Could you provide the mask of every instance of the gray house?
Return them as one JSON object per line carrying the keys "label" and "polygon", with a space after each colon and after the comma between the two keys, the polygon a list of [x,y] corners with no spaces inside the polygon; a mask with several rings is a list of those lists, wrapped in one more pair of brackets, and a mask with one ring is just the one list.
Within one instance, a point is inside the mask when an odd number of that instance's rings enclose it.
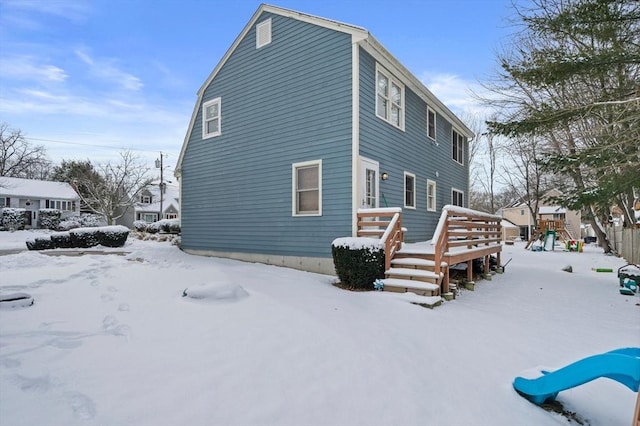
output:
{"label": "gray house", "polygon": [[357,210],[369,207],[402,207],[405,242],[430,240],[444,204],[467,205],[468,188],[468,143],[474,133],[383,47],[366,29],[265,4],[261,5],[197,93],[197,99],[175,172],[181,186],[182,249],[190,253],[234,258],[333,274],[330,243],[337,237],[357,235]]}
{"label": "gray house", "polygon": [[80,215],[80,197],[70,184],[63,182],[46,181],[9,177],[0,177],[0,209],[9,208],[24,209],[24,224],[26,229],[39,228],[40,209],[56,209],[60,211],[62,219]]}

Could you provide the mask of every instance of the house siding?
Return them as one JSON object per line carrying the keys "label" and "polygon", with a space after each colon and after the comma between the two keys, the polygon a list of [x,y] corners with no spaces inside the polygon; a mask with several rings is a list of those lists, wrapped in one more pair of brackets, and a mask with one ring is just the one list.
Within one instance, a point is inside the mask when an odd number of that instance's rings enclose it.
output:
{"label": "house siding", "polygon": [[[380,172],[386,172],[389,176],[388,180],[380,182],[380,207],[404,207],[404,171],[416,174],[416,209],[403,208],[403,224],[408,230],[404,240],[409,242],[431,239],[439,218],[441,209],[445,204],[451,204],[451,189],[456,188],[464,192],[464,201],[467,206],[468,188],[468,167],[452,160],[452,125],[441,114],[436,113],[436,129],[437,144],[427,137],[427,104],[414,92],[405,85],[405,130],[401,130],[376,116],[375,109],[375,84],[376,60],[364,50],[360,48],[360,144],[360,155],[378,161],[380,165]],[[436,212],[427,211],[427,180],[436,181]],[[465,143],[465,162],[468,154],[468,143]]]}
{"label": "house siding", "polygon": [[[264,12],[256,22],[272,18],[272,43],[256,50],[255,24],[240,42],[205,90],[202,99],[202,103],[221,97],[221,135],[202,140],[202,104],[199,105],[182,164],[182,248],[188,250],[330,258],[333,238],[351,234],[351,37],[346,34],[275,14]],[[292,217],[292,163],[322,159],[322,217]]]}

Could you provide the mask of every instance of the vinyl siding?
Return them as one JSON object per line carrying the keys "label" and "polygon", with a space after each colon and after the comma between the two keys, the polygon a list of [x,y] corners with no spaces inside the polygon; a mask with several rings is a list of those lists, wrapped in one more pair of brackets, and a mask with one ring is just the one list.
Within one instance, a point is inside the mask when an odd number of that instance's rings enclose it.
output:
{"label": "vinyl siding", "polygon": [[[255,46],[255,26],[246,35],[204,92],[202,102],[221,96],[221,135],[203,140],[201,105],[184,155],[182,167],[182,246],[186,249],[312,257],[331,257],[331,240],[351,233],[351,39],[349,35],[274,14],[264,13],[256,23],[272,17],[272,42],[257,50]],[[322,159],[322,217],[292,217],[292,163]]]}
{"label": "vinyl siding", "polygon": [[[404,239],[409,242],[426,240],[431,238],[437,224],[443,205],[451,203],[451,188],[455,187],[465,192],[465,205],[468,197],[468,168],[452,160],[451,133],[452,126],[442,115],[436,114],[437,144],[427,137],[427,104],[416,94],[405,86],[405,132],[375,116],[375,80],[376,60],[370,55],[360,48],[360,155],[380,162],[380,173],[385,172],[389,174],[388,180],[380,182],[380,206],[385,207],[385,199],[388,207],[404,207],[404,171],[416,174],[416,209],[403,209],[403,224],[408,231]],[[436,212],[427,212],[427,180],[436,181]]]}

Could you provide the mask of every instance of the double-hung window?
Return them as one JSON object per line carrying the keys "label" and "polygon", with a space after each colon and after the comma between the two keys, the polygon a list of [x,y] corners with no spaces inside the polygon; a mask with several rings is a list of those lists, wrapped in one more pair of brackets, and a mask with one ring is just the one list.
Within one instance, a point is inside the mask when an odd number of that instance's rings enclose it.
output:
{"label": "double-hung window", "polygon": [[427,210],[430,211],[436,211],[436,182],[431,180],[427,180]]}
{"label": "double-hung window", "polygon": [[293,202],[292,211],[293,216],[322,216],[322,160],[316,160],[313,161],[292,164],[292,198]]}
{"label": "double-hung window", "polygon": [[404,130],[404,86],[389,73],[384,70],[380,67],[376,67],[376,115],[380,118],[401,129]]}
{"label": "double-hung window", "polygon": [[464,194],[463,192],[456,189],[452,189],[452,203],[453,205],[463,207],[464,199]]}
{"label": "double-hung window", "polygon": [[464,136],[453,129],[452,134],[452,159],[460,164],[464,164]]}
{"label": "double-hung window", "polygon": [[203,139],[221,135],[221,98],[218,97],[203,104],[202,131]]}
{"label": "double-hung window", "polygon": [[404,188],[405,197],[404,198],[404,207],[414,209],[416,208],[416,196],[415,198],[416,190],[416,178],[414,174],[406,172],[404,172],[404,179],[405,183]]}
{"label": "double-hung window", "polygon": [[427,110],[427,134],[430,139],[434,142],[436,142],[436,115],[435,111],[428,107]]}

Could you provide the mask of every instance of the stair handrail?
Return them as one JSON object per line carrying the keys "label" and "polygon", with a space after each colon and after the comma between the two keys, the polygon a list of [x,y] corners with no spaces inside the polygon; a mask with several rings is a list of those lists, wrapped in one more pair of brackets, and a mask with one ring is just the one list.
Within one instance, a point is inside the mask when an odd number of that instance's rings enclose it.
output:
{"label": "stair handrail", "polygon": [[384,245],[385,253],[385,271],[390,269],[393,256],[402,246],[403,238],[403,230],[401,224],[401,216],[402,210],[399,208],[375,208],[373,209],[358,209],[358,214],[365,213],[369,215],[374,214],[381,216],[386,216],[393,215],[380,239],[380,243]]}

